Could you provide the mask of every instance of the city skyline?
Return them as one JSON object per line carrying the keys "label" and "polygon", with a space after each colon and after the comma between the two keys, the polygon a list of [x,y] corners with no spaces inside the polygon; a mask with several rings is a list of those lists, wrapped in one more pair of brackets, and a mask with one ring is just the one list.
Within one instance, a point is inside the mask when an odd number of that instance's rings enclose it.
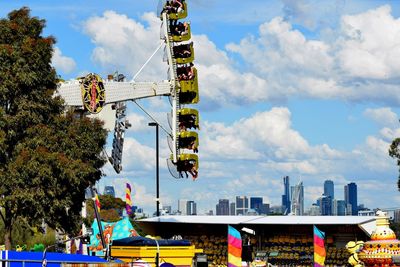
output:
{"label": "city skyline", "polygon": [[[396,60],[400,41],[400,6],[394,1],[377,0],[365,1],[285,1],[281,0],[236,2],[221,1],[188,1],[188,16],[186,20],[190,21],[195,57],[194,63],[198,72],[200,101],[198,106],[200,117],[199,146],[199,176],[197,180],[172,178],[168,170],[166,161],[170,156],[166,132],[160,129],[160,201],[163,206],[176,206],[176,199],[190,199],[197,203],[197,213],[203,214],[214,208],[218,200],[238,196],[263,196],[264,202],[280,204],[282,200],[282,177],[289,176],[293,185],[303,180],[305,207],[309,207],[323,192],[323,181],[329,179],[335,182],[335,197],[342,195],[344,186],[352,182],[357,183],[358,201],[369,207],[385,207],[400,201],[400,195],[397,188],[398,168],[395,160],[389,157],[388,148],[393,138],[400,136],[400,98],[398,93],[400,61]],[[105,77],[116,72],[126,75],[128,81],[159,81],[167,79],[168,66],[163,60],[163,48],[158,51],[139,75],[135,75],[160,44],[160,20],[157,13],[158,0],[134,2],[121,1],[39,1],[18,0],[0,2],[0,16],[5,17],[12,10],[28,5],[32,15],[46,20],[45,36],[54,36],[57,42],[54,48],[52,63],[61,78],[68,80],[93,72]],[[125,184],[130,183],[132,187],[132,203],[151,215],[155,209],[155,130],[147,125],[152,120],[135,103],[127,102],[127,117],[132,126],[126,131],[121,171],[118,175],[108,162],[101,171],[105,174],[97,186],[114,185],[116,196],[124,198]],[[167,115],[172,108],[167,97],[152,97],[137,102],[169,131]],[[101,114],[110,130],[114,127],[114,115],[108,105]],[[105,152],[111,156],[112,135],[110,131]]]}

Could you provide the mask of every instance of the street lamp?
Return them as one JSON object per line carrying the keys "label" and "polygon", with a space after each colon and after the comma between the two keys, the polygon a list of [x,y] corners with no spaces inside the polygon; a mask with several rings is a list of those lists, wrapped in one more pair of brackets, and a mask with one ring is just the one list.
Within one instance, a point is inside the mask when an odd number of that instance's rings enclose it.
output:
{"label": "street lamp", "polygon": [[147,124],[150,126],[155,126],[156,128],[156,214],[158,218],[160,215],[160,211],[159,207],[160,203],[159,198],[159,124],[156,122],[151,122]]}

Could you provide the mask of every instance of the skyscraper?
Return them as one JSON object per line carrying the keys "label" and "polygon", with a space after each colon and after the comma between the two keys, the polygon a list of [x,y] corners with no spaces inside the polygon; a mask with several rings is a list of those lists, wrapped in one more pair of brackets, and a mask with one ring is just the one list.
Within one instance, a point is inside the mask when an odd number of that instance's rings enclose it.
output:
{"label": "skyscraper", "polygon": [[115,191],[113,186],[105,186],[103,194],[105,195],[109,195],[115,198]]}
{"label": "skyscraper", "polygon": [[196,208],[197,206],[195,202],[193,201],[187,201],[186,208],[187,206],[186,213],[188,215],[197,215],[197,208]]}
{"label": "skyscraper", "polygon": [[[356,183],[352,182],[344,186],[344,194],[346,205],[347,206],[349,207],[349,203],[351,206],[351,215],[356,216],[358,215],[357,195],[357,187]],[[350,214],[349,210],[348,213],[349,214]]]}
{"label": "skyscraper", "polygon": [[263,202],[263,198],[261,197],[250,197],[250,208],[255,210],[258,213],[256,214],[261,214]]}
{"label": "skyscraper", "polygon": [[219,203],[216,206],[216,215],[229,215],[229,200],[227,199],[219,199]]}
{"label": "skyscraper", "polygon": [[331,197],[332,201],[334,198],[334,184],[332,180],[326,180],[324,183],[324,195],[330,197]]}
{"label": "skyscraper", "polygon": [[319,199],[320,207],[320,212],[322,216],[325,216],[332,215],[332,200],[330,196],[326,196],[324,195]]}
{"label": "skyscraper", "polygon": [[304,215],[304,189],[302,181],[301,183],[300,181],[297,185],[293,186],[291,192],[292,192],[291,207],[291,214],[300,216]]}
{"label": "skyscraper", "polygon": [[343,200],[338,200],[334,199],[333,201],[332,210],[332,215],[339,216],[345,216],[346,214],[346,202]]}
{"label": "skyscraper", "polygon": [[235,202],[231,202],[233,203],[230,203],[230,215],[234,215],[232,216],[236,215],[236,207]]}
{"label": "skyscraper", "polygon": [[249,206],[249,204],[247,196],[236,196],[236,215],[245,215],[247,213]]}
{"label": "skyscraper", "polygon": [[284,178],[283,176],[284,189],[284,193],[282,196],[282,213],[285,214],[289,214],[291,210],[290,203],[290,198],[289,187],[290,189],[289,180],[289,176],[285,176]]}
{"label": "skyscraper", "polygon": [[179,199],[178,202],[178,210],[181,214],[182,215],[187,215],[187,200],[183,199]]}

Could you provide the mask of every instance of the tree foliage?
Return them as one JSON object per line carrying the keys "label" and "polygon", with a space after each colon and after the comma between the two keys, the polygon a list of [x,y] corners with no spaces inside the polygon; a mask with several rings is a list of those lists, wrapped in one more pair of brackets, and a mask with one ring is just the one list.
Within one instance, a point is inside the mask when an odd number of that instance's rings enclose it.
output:
{"label": "tree foliage", "polygon": [[[100,218],[102,221],[111,222],[115,222],[121,219],[121,216],[126,204],[122,199],[118,198],[114,198],[113,196],[109,195],[101,195],[99,196],[100,206],[101,204]],[[87,201],[87,218],[88,216],[87,225],[91,225],[94,219],[94,205],[93,201]]]}
{"label": "tree foliage", "polygon": [[100,169],[106,162],[101,153],[106,141],[107,133],[101,121],[76,116],[70,112],[64,113],[65,108],[62,99],[54,97],[57,86],[56,72],[51,65],[51,61],[55,39],[51,37],[43,37],[42,32],[45,26],[45,21],[31,16],[28,8],[21,8],[8,14],[7,18],[0,20],[0,185],[0,205],[3,210],[0,214],[5,226],[5,242],[7,249],[11,248],[12,225],[21,218],[32,226],[41,224],[43,219],[51,228],[72,232],[81,221],[80,214],[86,188],[101,178],[102,174]]}
{"label": "tree foliage", "polygon": [[[400,138],[395,138],[392,142],[389,149],[389,155],[393,158],[397,159],[397,164],[399,167],[400,168],[400,151],[399,147],[400,143]],[[398,181],[398,189],[400,192],[400,176],[399,174]],[[399,170],[400,173],[400,169]]]}

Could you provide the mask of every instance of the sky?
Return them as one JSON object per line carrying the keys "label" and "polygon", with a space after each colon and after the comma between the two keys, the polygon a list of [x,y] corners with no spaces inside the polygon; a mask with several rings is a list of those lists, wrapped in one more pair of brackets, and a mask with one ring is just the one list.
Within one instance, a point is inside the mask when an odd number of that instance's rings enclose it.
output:
{"label": "sky", "polygon": [[[232,200],[241,195],[261,197],[272,206],[280,205],[283,192],[283,176],[290,176],[291,186],[303,181],[306,209],[322,195],[324,181],[330,179],[335,183],[335,198],[344,200],[344,185],[354,181],[358,187],[358,202],[370,208],[400,207],[400,195],[397,189],[398,171],[396,161],[388,156],[388,147],[393,139],[400,136],[399,114],[400,110],[400,1],[351,0],[260,0],[242,1],[212,0],[188,0],[188,19],[191,23],[195,54],[195,63],[199,77],[200,103],[192,106],[200,111],[199,154],[199,177],[195,182],[190,179],[175,179],[169,174],[165,159],[170,155],[165,133],[160,131],[160,200],[162,205],[171,205],[173,210],[177,209],[178,199],[195,200],[199,215],[214,209],[219,199],[226,198]],[[60,76],[68,81],[92,71],[103,76],[118,71],[131,79],[160,44],[160,20],[157,16],[158,1],[97,0],[60,1],[16,1],[0,1],[0,16],[4,18],[11,11],[27,5],[32,14],[48,21],[43,35],[53,35],[56,39],[52,63]],[[114,185],[118,197],[124,198],[125,183],[129,182],[133,188],[133,204],[143,208],[145,213],[152,214],[155,210],[155,130],[147,124],[152,120],[135,104],[131,101],[128,106],[128,117],[133,126],[126,132],[123,159],[123,171],[117,175],[109,163],[102,169],[105,175],[97,185],[101,193],[106,185]],[[167,79],[167,64],[163,60],[163,54],[160,50],[138,76],[135,81],[160,81]],[[167,129],[167,115],[172,109],[167,97],[154,97],[137,101]],[[110,130],[106,151],[111,154],[112,134]]]}

